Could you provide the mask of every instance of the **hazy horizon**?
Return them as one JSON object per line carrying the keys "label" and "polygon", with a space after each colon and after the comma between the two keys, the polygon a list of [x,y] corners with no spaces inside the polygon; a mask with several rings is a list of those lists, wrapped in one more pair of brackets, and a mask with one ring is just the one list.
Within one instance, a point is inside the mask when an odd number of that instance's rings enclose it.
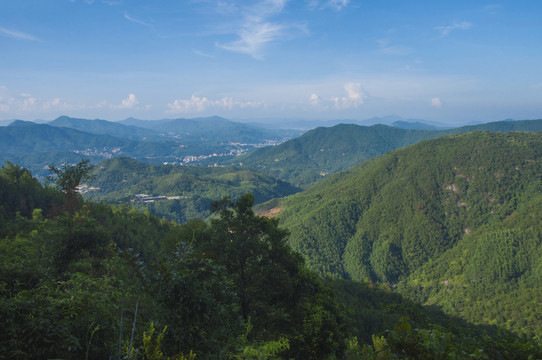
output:
{"label": "hazy horizon", "polygon": [[359,121],[396,114],[405,119],[419,119],[453,126],[509,119],[536,119],[542,117],[542,69],[539,65],[542,31],[539,25],[542,7],[531,1],[457,1],[450,3],[389,1],[373,3],[349,0],[310,0],[304,1],[266,0],[246,2],[219,0],[151,3],[141,0],[63,0],[52,2],[22,0],[1,3],[0,10],[0,119],[51,120],[60,116],[117,121],[128,118],[149,119],[206,117],[216,115],[235,121],[290,119],[326,121],[340,119]]}

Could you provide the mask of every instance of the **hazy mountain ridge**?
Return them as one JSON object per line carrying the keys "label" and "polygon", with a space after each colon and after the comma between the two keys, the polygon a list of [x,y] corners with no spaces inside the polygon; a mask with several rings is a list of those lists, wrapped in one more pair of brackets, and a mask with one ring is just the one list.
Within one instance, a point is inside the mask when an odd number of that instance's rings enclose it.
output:
{"label": "hazy mountain ridge", "polygon": [[89,119],[73,118],[66,116],[62,116],[46,124],[58,127],[64,127],[78,130],[94,134],[112,135],[133,140],[147,140],[151,139],[158,140],[158,134],[151,130],[140,127],[129,125],[125,125],[121,123],[98,119],[90,120]]}
{"label": "hazy mountain ridge", "polygon": [[184,119],[185,118],[173,119],[151,120],[128,119],[118,122],[122,124],[133,125],[161,132],[165,136],[174,136],[184,140],[210,142],[219,144],[230,142],[237,142],[253,144],[257,144],[266,141],[281,141],[285,138],[291,138],[299,135],[302,131],[283,129],[267,129],[252,125],[231,121],[218,116],[213,117]]}

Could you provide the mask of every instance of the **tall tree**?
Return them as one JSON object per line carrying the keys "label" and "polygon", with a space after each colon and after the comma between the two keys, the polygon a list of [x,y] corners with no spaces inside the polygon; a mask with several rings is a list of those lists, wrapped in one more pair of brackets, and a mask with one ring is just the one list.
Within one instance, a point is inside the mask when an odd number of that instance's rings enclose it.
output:
{"label": "tall tree", "polygon": [[306,359],[319,359],[338,354],[342,351],[345,335],[342,314],[330,290],[313,274],[308,272],[300,255],[292,251],[287,243],[287,231],[278,227],[278,220],[256,216],[251,208],[255,200],[251,194],[245,194],[234,202],[227,198],[212,204],[212,212],[219,216],[211,221],[208,238],[199,244],[204,253],[208,254],[227,269],[233,281],[238,298],[242,317],[253,326],[248,340],[257,341],[266,341],[275,340],[282,336],[290,340],[290,349],[284,354],[287,358]]}
{"label": "tall tree", "polygon": [[53,164],[49,165],[49,170],[54,173],[56,177],[52,175],[47,178],[54,183],[64,194],[65,198],[65,205],[68,211],[73,214],[77,208],[78,204],[78,187],[83,183],[92,179],[94,177],[91,173],[95,166],[89,164],[90,160],[84,159],[74,165],[63,164],[62,167],[58,168]]}

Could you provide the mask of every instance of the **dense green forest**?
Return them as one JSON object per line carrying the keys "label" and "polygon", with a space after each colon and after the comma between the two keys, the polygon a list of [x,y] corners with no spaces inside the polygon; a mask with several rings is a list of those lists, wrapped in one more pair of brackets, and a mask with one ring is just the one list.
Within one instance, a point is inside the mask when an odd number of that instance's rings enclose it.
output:
{"label": "dense green forest", "polygon": [[274,147],[266,147],[255,150],[239,158],[234,159],[235,163],[250,167],[305,189],[329,175],[352,168],[362,162],[393,150],[411,145],[423,140],[436,138],[447,135],[479,131],[503,132],[510,131],[526,131],[533,132],[542,131],[542,120],[526,120],[522,121],[502,121],[445,130],[412,130],[383,125],[363,126],[348,124],[341,124],[327,128],[322,127],[310,131],[297,138],[293,139]]}
{"label": "dense green forest", "polygon": [[8,163],[0,171],[0,358],[11,359],[279,359],[438,359],[522,359],[542,357],[542,349],[534,343],[493,327],[472,325],[432,308],[424,308],[390,291],[388,286],[342,280],[322,279],[306,268],[302,257],[291,250],[287,243],[288,232],[278,226],[277,220],[256,216],[252,209],[254,197],[248,193],[235,200],[225,198],[212,204],[213,217],[210,221],[194,220],[178,225],[124,205],[115,206],[85,201],[76,193],[77,185],[91,176],[91,166],[85,160],[74,166],[50,167],[53,183],[44,187],[24,168]]}
{"label": "dense green forest", "polygon": [[394,151],[332,177],[301,193],[262,205],[258,212],[279,214],[281,224],[291,232],[290,243],[295,250],[303,254],[309,267],[320,274],[362,281],[385,283],[421,303],[438,305],[448,312],[480,324],[496,324],[528,337],[542,341],[542,226],[542,133],[495,133],[473,132],[462,135],[449,136],[421,142],[408,148]]}
{"label": "dense green forest", "polygon": [[[163,165],[153,165],[126,158],[109,159],[98,164],[94,172],[95,178],[86,183],[96,189],[88,192],[84,195],[93,199],[113,203],[132,202],[132,206],[143,211],[147,209],[155,215],[182,223],[194,218],[205,218],[210,216],[210,205],[212,201],[228,196],[236,198],[245,193],[252,193],[257,204],[274,198],[288,196],[301,190],[290,184],[251,170],[237,167],[203,167]],[[170,199],[150,202],[137,201],[135,194],[146,194],[154,196],[166,196]]]}

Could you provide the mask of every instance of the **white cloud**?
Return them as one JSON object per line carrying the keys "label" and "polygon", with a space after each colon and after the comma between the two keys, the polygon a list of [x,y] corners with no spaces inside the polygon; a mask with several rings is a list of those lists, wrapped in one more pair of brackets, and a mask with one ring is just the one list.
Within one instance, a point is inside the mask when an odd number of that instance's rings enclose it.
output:
{"label": "white cloud", "polygon": [[306,33],[306,26],[298,23],[281,23],[270,21],[273,17],[280,14],[283,10],[287,1],[285,0],[264,0],[250,7],[243,8],[242,13],[243,20],[241,25],[235,32],[238,37],[237,40],[225,43],[217,43],[216,45],[223,49],[249,55],[256,59],[262,59],[265,46],[269,43],[290,36],[296,31]]}
{"label": "white cloud", "polygon": [[132,93],[125,99],[123,99],[120,105],[114,106],[115,107],[121,109],[132,109],[136,108],[139,104],[139,101],[133,93]]}
{"label": "white cloud", "polygon": [[37,99],[33,97],[29,94],[22,94],[20,95],[24,98],[22,101],[22,106],[23,110],[31,110],[35,107],[37,100]]}
{"label": "white cloud", "polygon": [[364,103],[364,101],[368,96],[363,92],[359,83],[348,83],[344,85],[344,89],[347,94],[347,96],[340,97],[336,97],[332,98],[334,102],[335,108],[339,109],[356,108]]}
{"label": "white cloud", "polygon": [[311,94],[309,98],[309,100],[312,105],[317,106],[321,104],[321,101],[320,96],[319,96],[316,94]]}
{"label": "white cloud", "polygon": [[168,112],[177,112],[181,113],[186,112],[200,112],[205,110],[207,105],[210,101],[205,97],[199,97],[192,95],[190,99],[177,99],[172,103],[168,104],[169,110]]}
{"label": "white cloud", "polygon": [[240,101],[236,100],[231,97],[226,97],[215,100],[211,100],[205,96],[201,97],[193,95],[188,99],[177,99],[167,105],[169,109],[166,113],[191,113],[202,112],[206,110],[214,108],[214,109],[231,110],[235,108],[245,109],[246,108],[250,108],[265,107],[264,103],[256,101]]}
{"label": "white cloud", "polygon": [[441,101],[438,97],[435,97],[431,99],[431,106],[438,108],[440,108],[442,106],[442,102]]}
{"label": "white cloud", "polygon": [[[42,102],[41,106],[43,110],[75,110],[81,108],[81,107],[82,106],[74,106],[60,100],[62,99],[58,98],[53,98],[55,99],[44,101]],[[82,107],[86,107],[83,105]]]}
{"label": "white cloud", "polygon": [[19,114],[41,113],[51,111],[70,111],[90,108],[83,104],[73,105],[75,104],[69,104],[63,101],[58,97],[51,99],[45,99],[36,97],[29,93],[10,94],[6,87],[0,85],[0,111],[13,113],[11,116],[19,116]]}
{"label": "white cloud", "polygon": [[39,39],[32,35],[19,31],[5,28],[1,26],[0,27],[0,35],[2,36],[20,40],[39,41]]}
{"label": "white cloud", "polygon": [[341,110],[353,108],[357,108],[361,105],[364,104],[365,100],[368,96],[362,89],[360,84],[352,82],[344,84],[343,88],[346,94],[342,96],[332,96],[325,100],[318,95],[314,93],[310,95],[309,100],[310,104],[321,108],[326,109],[332,106],[336,109]]}
{"label": "white cloud", "polygon": [[318,108],[322,110],[327,110],[329,107],[329,101],[327,101],[323,100],[320,96],[314,93],[310,95],[309,99],[309,103],[314,107]]}
{"label": "white cloud", "polygon": [[442,26],[434,27],[434,29],[440,32],[442,38],[450,34],[452,30],[458,29],[465,30],[469,29],[472,27],[472,23],[465,21],[459,23],[455,22],[454,23],[453,25],[447,26]]}

